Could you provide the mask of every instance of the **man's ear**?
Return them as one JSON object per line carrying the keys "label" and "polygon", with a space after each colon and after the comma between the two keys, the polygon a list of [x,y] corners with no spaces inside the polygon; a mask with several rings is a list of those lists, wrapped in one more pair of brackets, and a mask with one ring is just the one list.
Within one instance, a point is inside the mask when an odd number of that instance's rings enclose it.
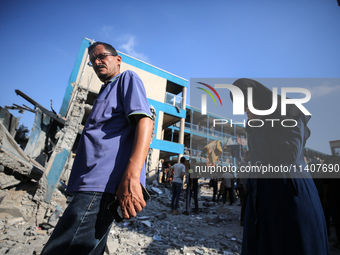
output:
{"label": "man's ear", "polygon": [[116,60],[119,67],[121,66],[122,59],[120,55],[117,55],[117,56]]}

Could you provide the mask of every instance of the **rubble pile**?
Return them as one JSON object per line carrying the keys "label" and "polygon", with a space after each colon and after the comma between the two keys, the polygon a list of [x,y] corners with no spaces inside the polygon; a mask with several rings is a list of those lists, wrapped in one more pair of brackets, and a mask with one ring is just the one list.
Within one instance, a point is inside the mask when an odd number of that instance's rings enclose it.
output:
{"label": "rubble pile", "polygon": [[47,241],[49,236],[52,232],[60,216],[66,207],[67,203],[67,198],[58,190],[54,191],[53,200],[49,204],[39,200],[35,200],[34,195],[38,187],[38,183],[30,181],[17,183],[15,178],[0,171],[0,182],[1,186],[0,193],[0,255],[5,254],[25,254],[29,255],[34,254],[40,254],[44,243]]}
{"label": "rubble pile", "polygon": [[[152,197],[143,210],[137,217],[114,225],[110,232],[105,254],[183,254],[187,255],[194,254],[239,254],[241,245],[242,229],[239,225],[239,216],[240,206],[225,206],[210,202],[211,198],[207,192],[203,190],[200,192],[208,196],[202,196],[200,200],[200,212],[196,214],[184,215],[185,214],[175,215],[170,214],[170,208],[171,196],[170,187],[147,185]],[[0,255],[15,255],[19,254],[38,255],[51,234],[58,220],[71,198],[66,196],[56,188],[52,200],[49,204],[35,199],[35,192],[38,186],[38,182],[17,182],[13,176],[0,172],[1,187],[0,192]],[[184,196],[182,196],[179,209],[183,212],[185,208]]]}
{"label": "rubble pile", "polygon": [[[201,186],[199,202],[199,213],[187,215],[182,214],[176,215],[170,213],[171,192],[170,186],[162,185],[156,187],[155,183],[146,186],[151,195],[151,200],[147,202],[147,206],[135,218],[115,224],[111,228],[106,248],[105,255],[112,254],[159,255],[164,254],[173,255],[182,254],[186,255],[211,254],[239,255],[242,241],[242,228],[239,221],[241,207],[236,205],[220,204],[211,202],[212,190],[205,186]],[[52,200],[49,204],[37,198],[36,191],[39,183],[33,181],[19,182],[12,176],[0,172],[0,255],[16,255],[20,254],[31,255],[39,255],[42,249],[71,198],[67,196],[57,189],[54,193]],[[184,192],[181,198],[179,211],[185,212]],[[331,249],[331,254],[335,254]]]}
{"label": "rubble pile", "polygon": [[[112,227],[109,237],[107,247],[107,254],[183,254],[187,255],[200,254],[239,254],[242,241],[242,228],[239,221],[240,213],[240,207],[236,205],[232,206],[210,202],[211,196],[204,190],[200,191],[207,195],[201,197],[200,206],[200,212],[197,214],[183,215],[185,214],[176,215],[170,214],[170,206],[171,198],[169,189],[163,186],[156,189],[150,188],[148,185],[148,190],[155,191],[150,202],[147,203],[147,207],[135,218],[117,224]],[[180,212],[185,211],[185,202],[182,195],[180,203]]]}

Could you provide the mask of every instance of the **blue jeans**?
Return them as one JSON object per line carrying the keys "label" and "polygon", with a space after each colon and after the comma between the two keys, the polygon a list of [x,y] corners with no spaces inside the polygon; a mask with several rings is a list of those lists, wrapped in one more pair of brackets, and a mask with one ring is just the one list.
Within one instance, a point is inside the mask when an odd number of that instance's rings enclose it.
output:
{"label": "blue jeans", "polygon": [[173,182],[172,185],[172,197],[171,206],[172,210],[177,210],[179,205],[180,196],[182,187],[182,183]]}
{"label": "blue jeans", "polygon": [[105,249],[107,238],[113,221],[113,217],[107,208],[109,204],[115,200],[114,194],[94,192],[80,192],[75,194],[71,202],[64,212],[42,252],[41,255],[54,255],[67,254],[92,255],[103,254]]}

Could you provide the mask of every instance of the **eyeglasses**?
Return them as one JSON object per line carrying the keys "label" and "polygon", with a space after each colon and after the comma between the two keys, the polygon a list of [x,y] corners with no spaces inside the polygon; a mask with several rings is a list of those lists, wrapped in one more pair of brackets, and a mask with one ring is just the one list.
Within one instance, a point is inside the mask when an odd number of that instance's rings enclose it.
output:
{"label": "eyeglasses", "polygon": [[102,53],[100,54],[99,54],[96,56],[91,57],[89,63],[88,61],[88,65],[91,67],[93,66],[92,62],[93,64],[97,59],[101,61],[102,60],[103,60],[108,56],[118,56],[111,53]]}

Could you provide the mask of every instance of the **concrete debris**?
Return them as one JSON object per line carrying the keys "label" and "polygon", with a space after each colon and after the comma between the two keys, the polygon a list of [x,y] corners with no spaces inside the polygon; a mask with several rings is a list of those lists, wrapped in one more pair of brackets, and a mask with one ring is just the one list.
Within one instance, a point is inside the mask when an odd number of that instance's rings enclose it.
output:
{"label": "concrete debris", "polygon": [[8,175],[1,173],[0,176],[1,176],[0,181],[0,189],[5,189],[16,185],[20,183],[21,181],[17,179],[13,176],[12,175]]}
{"label": "concrete debris", "polygon": [[135,217],[139,220],[147,220],[151,218],[148,216],[137,216]]}
{"label": "concrete debris", "polygon": [[223,251],[223,254],[226,255],[233,255],[234,253],[226,251]]}
{"label": "concrete debris", "polygon": [[167,216],[168,215],[164,212],[162,213],[161,213],[155,216],[160,220],[165,219]]}
{"label": "concrete debris", "polygon": [[6,128],[0,120],[0,163],[1,165],[10,169],[16,173],[25,176],[38,180],[41,176],[43,172],[42,170],[43,168],[40,164],[26,155],[22,149],[16,142],[13,137]]}
{"label": "concrete debris", "polygon": [[[240,254],[240,245],[235,241],[230,239],[242,240],[242,228],[239,221],[240,213],[240,206],[233,206],[211,203],[211,196],[212,190],[200,187],[205,191],[205,195],[201,197],[200,205],[202,206],[199,214],[190,213],[190,215],[179,214],[179,215],[170,214],[170,209],[171,188],[161,184],[157,187],[162,193],[152,193],[151,199],[141,213],[134,219],[117,224],[113,226],[108,239],[106,254],[186,254],[190,255],[201,254]],[[185,193],[183,193],[181,199],[179,211],[184,213],[185,209]],[[228,214],[219,214],[217,209],[221,207],[228,208]],[[153,183],[146,188],[153,190]]]}
{"label": "concrete debris", "polygon": [[163,241],[163,240],[160,235],[157,235],[157,234],[153,236],[153,240],[158,241]]}
{"label": "concrete debris", "polygon": [[158,183],[157,180],[153,180],[152,184],[154,187],[158,187]]}
{"label": "concrete debris", "polygon": [[[200,212],[196,214],[192,213],[188,215],[183,214],[175,215],[170,213],[169,186],[158,185],[159,193],[153,193],[145,208],[135,218],[113,225],[110,231],[104,255],[115,254],[164,254],[175,255],[184,254],[188,255],[211,254],[239,255],[241,251],[242,237],[242,228],[239,221],[241,207],[236,205],[231,206],[211,202],[212,190],[206,187],[200,187],[203,192],[200,202]],[[39,255],[52,232],[59,218],[71,200],[58,190],[53,193],[52,201],[48,204],[39,199],[35,200],[36,183],[19,184],[9,189],[0,189],[0,254],[12,254]],[[185,193],[181,195],[180,212],[185,212]],[[147,190],[152,190],[153,185],[147,185]],[[191,207],[195,207],[193,201]]]}
{"label": "concrete debris", "polygon": [[151,222],[149,221],[141,221],[141,223],[150,228],[151,228]]}
{"label": "concrete debris", "polygon": [[[194,214],[186,215],[182,214],[178,215],[170,214],[171,186],[159,184],[157,188],[152,184],[146,187],[151,193],[151,199],[141,213],[136,217],[114,225],[111,229],[104,255],[113,254],[222,254],[240,252],[240,245],[238,241],[242,239],[242,229],[238,222],[240,207],[235,206],[229,207],[210,202],[211,197],[202,195],[200,203],[201,209],[199,215]],[[34,180],[26,183],[17,183],[0,189],[0,254],[15,254],[38,255],[47,241],[67,205],[72,200],[56,188],[50,203],[46,203],[36,194],[39,185]],[[184,192],[181,197],[179,212],[185,212]],[[229,208],[228,213],[224,215],[218,213],[220,207]],[[0,172],[0,180],[4,179],[4,173]],[[204,193],[209,194],[208,188]]]}
{"label": "concrete debris", "polygon": [[106,254],[116,254],[117,249],[119,249],[120,245],[118,241],[119,240],[114,239],[112,240],[108,240],[105,251]]}
{"label": "concrete debris", "polygon": [[159,195],[161,195],[163,193],[159,188],[153,187],[151,188],[152,190],[153,191]]}

